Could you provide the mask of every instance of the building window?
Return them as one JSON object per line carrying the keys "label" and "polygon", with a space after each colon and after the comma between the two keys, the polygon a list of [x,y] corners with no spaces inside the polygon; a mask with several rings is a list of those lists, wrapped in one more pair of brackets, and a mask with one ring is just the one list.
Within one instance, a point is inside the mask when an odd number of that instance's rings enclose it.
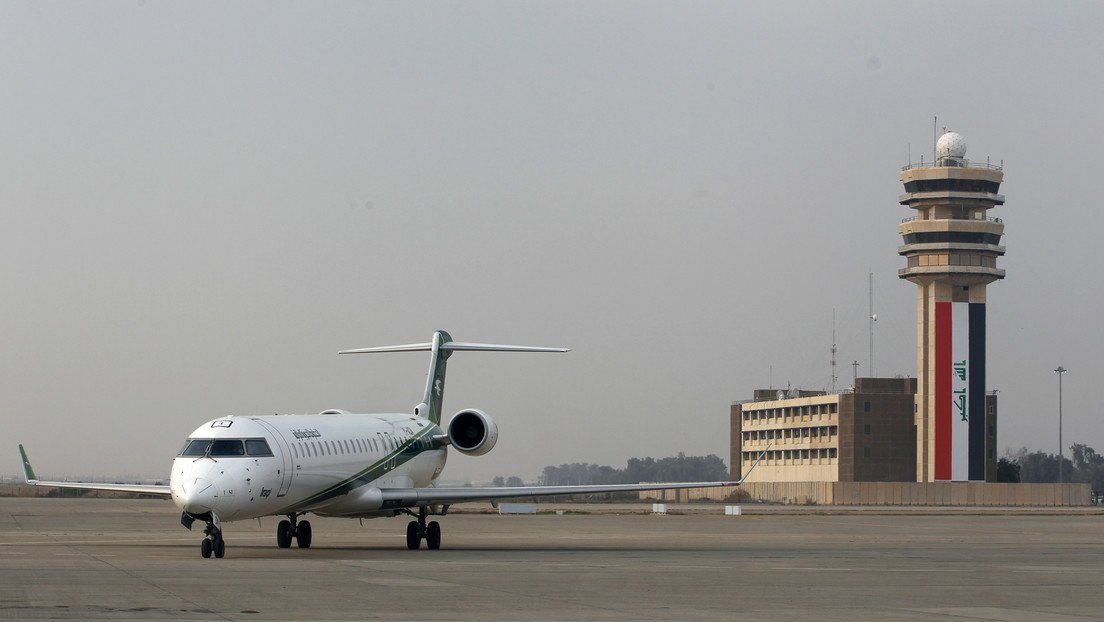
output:
{"label": "building window", "polygon": [[866,435],[870,435],[871,433],[871,428],[870,424],[864,424],[864,434]]}
{"label": "building window", "polygon": [[868,446],[864,447],[863,454],[864,454],[864,458],[869,458],[871,455],[870,447]]}
{"label": "building window", "polygon": [[829,454],[829,458],[833,458],[833,459],[837,457],[837,448],[829,448],[828,450]]}
{"label": "building window", "polygon": [[989,427],[988,425],[988,436],[992,437],[993,435],[994,437],[994,427],[990,425]]}
{"label": "building window", "polygon": [[871,403],[868,401],[864,401],[864,412],[870,412],[871,408]]}
{"label": "building window", "polygon": [[990,414],[994,414],[995,412],[995,407],[992,405],[991,404],[988,408],[988,413]]}

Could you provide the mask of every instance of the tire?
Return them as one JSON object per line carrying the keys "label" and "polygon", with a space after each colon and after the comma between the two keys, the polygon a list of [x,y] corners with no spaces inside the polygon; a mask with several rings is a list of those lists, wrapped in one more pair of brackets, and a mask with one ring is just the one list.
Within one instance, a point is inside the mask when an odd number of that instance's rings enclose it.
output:
{"label": "tire", "polygon": [[434,520],[427,525],[426,534],[426,539],[427,547],[432,550],[436,550],[440,548],[441,542],[441,531],[439,523]]}
{"label": "tire", "polygon": [[225,543],[222,537],[218,537],[213,544],[213,551],[215,557],[220,559],[224,557],[225,553]]}
{"label": "tire", "polygon": [[212,548],[213,550],[212,541],[206,538],[201,542],[201,554],[203,558],[210,558],[212,554]]}
{"label": "tire", "polygon": [[417,521],[411,521],[408,523],[406,540],[408,549],[413,550],[419,549],[421,541],[421,537],[419,533],[419,525]]}
{"label": "tire", "polygon": [[312,539],[312,529],[309,521],[302,521],[297,524],[295,537],[299,548],[304,549],[310,548]]}
{"label": "tire", "polygon": [[292,528],[289,520],[283,520],[278,524],[276,533],[277,541],[278,548],[288,548],[291,546],[292,536]]}

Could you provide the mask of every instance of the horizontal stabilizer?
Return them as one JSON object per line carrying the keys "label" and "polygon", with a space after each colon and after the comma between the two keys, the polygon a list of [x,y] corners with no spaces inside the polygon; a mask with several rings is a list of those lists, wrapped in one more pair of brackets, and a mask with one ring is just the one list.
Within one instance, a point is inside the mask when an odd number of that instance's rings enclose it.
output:
{"label": "horizontal stabilizer", "polygon": [[[526,346],[454,342],[445,342],[440,345],[440,351],[486,351],[509,352],[570,352],[569,348],[538,347]],[[433,343],[422,343],[418,344],[411,344],[346,350],[340,351],[339,354],[428,351],[432,350]]]}

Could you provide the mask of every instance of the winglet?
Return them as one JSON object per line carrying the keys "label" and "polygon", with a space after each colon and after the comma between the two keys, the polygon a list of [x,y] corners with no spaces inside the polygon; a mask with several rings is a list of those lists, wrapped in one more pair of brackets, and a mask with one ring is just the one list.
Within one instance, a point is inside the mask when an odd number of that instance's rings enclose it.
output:
{"label": "winglet", "polygon": [[22,444],[19,444],[19,449],[21,457],[25,478],[29,484],[33,484],[37,483],[38,479],[32,467]]}

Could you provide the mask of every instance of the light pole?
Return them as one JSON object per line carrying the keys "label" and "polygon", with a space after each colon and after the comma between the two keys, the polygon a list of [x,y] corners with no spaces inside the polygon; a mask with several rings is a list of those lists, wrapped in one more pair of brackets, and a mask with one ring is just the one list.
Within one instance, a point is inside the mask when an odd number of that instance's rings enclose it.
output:
{"label": "light pole", "polygon": [[1068,370],[1061,365],[1052,371],[1058,375],[1059,381],[1059,408],[1058,412],[1059,426],[1059,456],[1058,483],[1063,483],[1063,468],[1064,458],[1062,438],[1062,377]]}

